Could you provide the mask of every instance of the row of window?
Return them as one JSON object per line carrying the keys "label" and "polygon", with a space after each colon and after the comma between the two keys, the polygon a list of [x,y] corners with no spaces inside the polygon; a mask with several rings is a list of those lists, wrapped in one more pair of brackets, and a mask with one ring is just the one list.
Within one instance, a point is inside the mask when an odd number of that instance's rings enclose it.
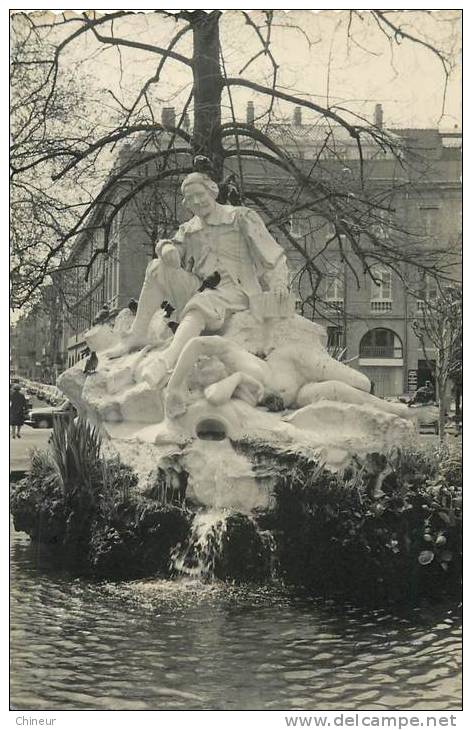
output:
{"label": "row of window", "polygon": [[102,308],[105,301],[105,279],[103,276],[100,281],[96,283],[95,287],[92,292],[89,291],[75,306],[73,310],[73,318],[71,323],[75,332],[81,332],[87,329],[91,326],[94,319]]}
{"label": "row of window", "polygon": [[[352,145],[345,145],[337,143],[331,146],[326,146],[323,151],[318,145],[308,144],[301,145],[300,143],[284,140],[286,147],[286,151],[291,153],[295,157],[299,159],[314,160],[335,160],[339,161],[352,160],[359,160],[359,153],[357,147]],[[375,146],[363,146],[363,160],[388,159],[393,159],[393,153],[387,150],[382,150]]]}
{"label": "row of window", "polygon": [[[93,290],[84,293],[87,287],[83,278],[83,273],[76,270],[75,275],[76,281],[71,285],[71,290],[75,292],[75,300],[80,299],[73,308],[73,318],[70,322],[75,332],[80,332],[89,328],[94,319],[106,302],[111,309],[118,305],[119,281],[119,260],[116,246],[115,245],[106,257],[99,256],[101,262],[100,271],[100,276],[94,278],[90,275],[88,283],[93,285]],[[83,296],[78,296],[81,291]]]}
{"label": "row of window", "polygon": [[104,299],[112,309],[114,307],[117,301],[119,289],[119,259],[116,247],[108,255],[105,263],[104,272]]}
{"label": "row of window", "polygon": [[[372,312],[387,312],[392,310],[393,295],[392,290],[392,272],[387,266],[377,265],[371,268],[372,276],[370,298],[370,307]],[[324,300],[333,307],[342,306],[344,302],[345,272],[343,264],[335,262],[329,262],[327,268],[325,285]],[[424,277],[417,290],[417,308],[419,312],[423,308],[424,302],[433,301],[437,298],[437,283],[430,277]]]}
{"label": "row of window", "polygon": [[[328,238],[334,235],[335,231],[333,224],[328,222],[320,224],[319,220],[312,216],[291,215],[289,222],[290,233],[293,237],[298,239],[310,235],[322,235]],[[441,206],[437,205],[426,205],[424,206],[418,206],[418,218],[415,225],[413,222],[412,226],[417,230],[416,232],[428,236],[437,236],[441,226]],[[371,225],[372,232],[379,238],[387,238],[389,235],[389,230],[394,223],[394,212],[381,210],[376,213],[377,222]]]}

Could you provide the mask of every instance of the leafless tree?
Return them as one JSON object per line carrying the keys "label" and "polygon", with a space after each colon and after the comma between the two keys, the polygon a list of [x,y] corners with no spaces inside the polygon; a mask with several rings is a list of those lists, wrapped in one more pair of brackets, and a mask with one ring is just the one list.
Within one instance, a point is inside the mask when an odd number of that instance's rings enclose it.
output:
{"label": "leafless tree", "polygon": [[[166,46],[143,40],[142,35],[133,33],[132,12],[122,10],[101,15],[94,12],[57,16],[16,14],[14,18],[12,187],[13,273],[13,306],[21,306],[30,300],[50,272],[64,270],[70,245],[77,235],[100,228],[103,233],[101,246],[92,257],[107,253],[113,220],[127,204],[163,212],[182,175],[192,170],[192,157],[205,154],[211,161],[215,179],[221,181],[229,170],[236,174],[243,201],[258,207],[270,227],[281,236],[299,263],[293,281],[300,291],[301,306],[314,313],[327,254],[334,251],[359,284],[360,271],[375,280],[375,264],[382,263],[404,278],[407,267],[416,266],[435,277],[449,278],[451,263],[444,250],[431,252],[425,260],[423,239],[394,221],[392,201],[407,183],[398,181],[381,188],[370,181],[366,150],[391,157],[399,170],[418,163],[399,138],[341,105],[316,101],[303,94],[289,91],[279,84],[280,69],[273,37],[275,28],[299,35],[301,42],[313,43],[304,30],[276,11],[260,11],[255,14],[242,12],[248,39],[238,39],[240,49],[258,47],[241,62],[238,74],[228,75],[228,57],[221,39],[221,11],[153,11],[172,32]],[[133,97],[126,104],[106,87],[99,100],[87,98],[86,83],[67,76],[67,54],[85,37],[93,40],[97,65],[105,53],[116,53],[116,64],[122,64],[123,50],[131,48],[143,58],[156,59],[152,73],[142,78]],[[449,54],[400,22],[395,11],[371,11],[345,13],[347,41],[359,44],[366,22],[376,26],[390,48],[409,43],[426,47],[442,66],[446,84],[453,62]],[[296,141],[281,117],[279,104],[298,106],[311,114],[319,134],[315,160],[302,160],[295,151]],[[182,80],[180,92],[189,91],[174,124],[163,124],[156,110],[161,107],[160,86],[177,72]],[[244,88],[259,98],[262,111],[253,124],[237,118],[235,96]],[[356,158],[347,166],[338,143],[340,131],[356,148]],[[118,168],[112,164],[123,144],[132,143],[134,155]],[[294,235],[292,221],[299,214],[308,226],[303,237]],[[324,244],[314,250],[308,243],[314,231],[325,229]],[[267,82],[250,74],[262,60],[267,64]],[[247,172],[257,162],[257,180]],[[87,276],[93,261],[89,261],[82,272]],[[139,175],[148,163],[152,172]],[[193,111],[192,131],[187,116]],[[153,209],[142,202],[152,199]],[[93,214],[100,210],[99,223]]]}
{"label": "leafless tree", "polygon": [[[430,363],[430,370],[435,373],[437,394],[439,402],[439,433],[440,441],[444,441],[446,417],[449,403],[448,390],[451,381],[455,381],[456,389],[461,381],[462,367],[462,293],[459,287],[443,287],[434,300],[426,300],[422,302],[420,315],[413,323],[414,331],[420,342],[426,361]],[[434,354],[435,366],[431,363],[431,350]]]}

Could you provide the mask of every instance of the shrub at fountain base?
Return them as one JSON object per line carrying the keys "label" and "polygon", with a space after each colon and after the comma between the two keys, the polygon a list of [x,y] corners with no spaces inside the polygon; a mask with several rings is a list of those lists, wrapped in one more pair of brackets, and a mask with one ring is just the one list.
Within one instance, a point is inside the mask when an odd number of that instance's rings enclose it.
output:
{"label": "shrub at fountain base", "polygon": [[65,536],[69,514],[65,503],[59,476],[49,455],[37,451],[32,453],[31,462],[31,470],[26,478],[12,485],[10,504],[16,530],[25,532],[34,540],[52,544],[62,544]]}
{"label": "shrub at fountain base", "polygon": [[188,535],[190,523],[189,514],[179,507],[150,502],[141,502],[132,504],[118,506],[114,515],[98,524],[92,536],[90,547],[90,563],[95,574],[120,578],[129,578],[154,575],[166,576],[170,574],[170,554],[177,544],[185,541]]}
{"label": "shrub at fountain base", "polygon": [[15,529],[26,532],[33,540],[54,545],[60,558],[76,570],[111,577],[130,577],[159,574],[169,575],[171,552],[176,545],[186,539],[189,528],[189,515],[181,506],[145,498],[136,491],[137,477],[131,468],[121,463],[118,458],[104,459],[101,454],[101,442],[98,433],[86,423],[79,422],[55,426],[52,442],[52,452],[33,452],[30,473],[20,482],[12,485],[11,506]]}
{"label": "shrub at fountain base", "polygon": [[266,475],[271,471],[276,477],[275,491],[276,507],[261,520],[264,527],[272,529],[276,539],[280,575],[286,582],[319,595],[344,595],[364,601],[414,601],[422,597],[438,598],[445,594],[459,595],[462,574],[461,483],[460,458],[449,453],[436,454],[394,449],[387,455],[372,453],[361,461],[356,460],[342,473],[333,473],[320,466],[316,457],[308,452],[280,450],[267,444],[247,442],[239,445],[247,453],[253,455],[258,470]]}
{"label": "shrub at fountain base", "polygon": [[216,577],[237,582],[264,582],[270,578],[271,570],[271,545],[265,534],[260,532],[256,523],[245,515],[237,513],[228,517],[226,521],[226,527],[222,540],[220,554],[215,562],[214,573]]}
{"label": "shrub at fountain base", "polygon": [[342,472],[333,473],[320,465],[318,456],[306,448],[275,446],[262,441],[248,440],[233,445],[253,461],[255,476],[274,486],[273,508],[250,516],[212,511],[189,512],[186,508],[184,488],[168,489],[172,475],[160,474],[156,484],[144,493],[138,493],[136,473],[117,459],[103,459],[97,434],[85,423],[59,427],[66,430],[56,435],[54,453],[34,453],[29,476],[12,487],[11,508],[16,529],[27,532],[34,540],[52,544],[59,555],[75,568],[101,576],[120,578],[175,574],[206,575],[240,582],[269,580],[275,564],[277,576],[293,586],[321,595],[340,595],[362,601],[413,601],[423,597],[440,598],[443,594],[459,595],[462,571],[461,456],[447,451],[425,453],[394,448],[387,454],[373,453],[355,460]]}
{"label": "shrub at fountain base", "polygon": [[70,565],[103,577],[123,578],[155,575],[170,575],[170,555],[175,545],[187,539],[191,515],[180,507],[141,499],[133,493],[122,496],[123,488],[128,489],[131,476],[128,469],[115,462],[109,465],[108,474],[114,471],[114,481],[108,484],[108,491],[104,492],[103,483],[95,484],[97,501],[93,510],[89,501],[77,498],[72,502],[66,497],[57,474],[49,458],[42,454],[34,457],[31,472],[27,478],[12,486],[11,507],[15,529],[26,532],[33,540],[52,545],[60,549],[63,560]]}

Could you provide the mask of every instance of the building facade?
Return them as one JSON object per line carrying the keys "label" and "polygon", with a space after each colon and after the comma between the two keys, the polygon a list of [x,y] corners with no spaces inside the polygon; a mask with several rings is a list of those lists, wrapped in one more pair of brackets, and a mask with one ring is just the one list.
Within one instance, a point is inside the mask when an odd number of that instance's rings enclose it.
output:
{"label": "building facade", "polygon": [[10,370],[11,374],[19,375],[38,382],[55,384],[57,376],[64,369],[63,316],[62,303],[59,294],[59,288],[57,284],[43,287],[40,298],[28,313],[19,318],[10,329]]}
{"label": "building facade", "polygon": [[[346,262],[335,258],[328,262],[325,281],[321,288],[317,319],[328,328],[330,347],[343,350],[343,359],[370,377],[376,394],[380,396],[391,396],[414,391],[428,380],[433,381],[436,356],[433,347],[424,352],[414,332],[413,323],[418,319],[425,302],[432,302],[439,294],[437,281],[426,271],[438,251],[449,251],[451,264],[448,272],[451,280],[459,283],[461,273],[459,265],[462,223],[461,218],[462,195],[461,182],[461,136],[458,132],[440,133],[436,130],[394,130],[407,140],[409,148],[429,164],[394,195],[394,221],[385,221],[382,233],[388,245],[389,235],[404,236],[405,249],[411,244],[411,238],[421,240],[424,268],[400,261],[396,271],[380,262],[374,265],[369,272],[364,271],[358,259],[348,254]],[[388,163],[382,163],[382,170],[371,169],[371,183],[379,176],[379,186],[383,183],[382,176],[388,173]]]}

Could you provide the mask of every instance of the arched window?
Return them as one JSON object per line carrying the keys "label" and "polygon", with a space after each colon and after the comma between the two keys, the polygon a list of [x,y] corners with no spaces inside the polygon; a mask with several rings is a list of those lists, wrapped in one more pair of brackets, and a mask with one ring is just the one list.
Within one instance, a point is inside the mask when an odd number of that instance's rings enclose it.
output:
{"label": "arched window", "polygon": [[396,333],[391,330],[383,328],[376,328],[367,332],[361,340],[359,351],[360,358],[372,358],[401,359],[403,356],[403,348],[401,340]]}

